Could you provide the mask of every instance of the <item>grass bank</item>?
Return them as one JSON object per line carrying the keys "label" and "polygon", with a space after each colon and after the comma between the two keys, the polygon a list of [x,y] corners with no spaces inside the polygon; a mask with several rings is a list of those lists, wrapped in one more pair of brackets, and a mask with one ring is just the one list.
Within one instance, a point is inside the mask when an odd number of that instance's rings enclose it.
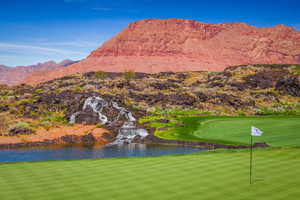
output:
{"label": "grass bank", "polygon": [[[265,142],[273,147],[289,146],[292,147],[300,146],[300,116],[272,116],[250,117],[237,117],[197,116],[183,117],[176,118],[176,123],[172,123],[172,120],[165,124],[164,123],[154,122],[150,125],[158,128],[154,135],[166,139],[202,141],[209,141],[227,144],[249,144],[250,136],[250,130],[251,126],[255,126],[263,130],[264,134],[260,137],[254,137],[254,142]],[[161,128],[166,127],[168,128]]]}

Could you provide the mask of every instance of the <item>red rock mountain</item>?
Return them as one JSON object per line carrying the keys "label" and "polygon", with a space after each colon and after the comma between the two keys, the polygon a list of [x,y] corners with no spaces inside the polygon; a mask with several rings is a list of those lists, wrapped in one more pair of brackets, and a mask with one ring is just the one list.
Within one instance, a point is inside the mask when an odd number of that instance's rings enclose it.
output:
{"label": "red rock mountain", "polygon": [[293,64],[300,63],[300,32],[295,30],[291,27],[281,25],[265,28],[259,28],[243,23],[207,24],[192,20],[176,19],[168,19],[164,20],[154,19],[148,19],[132,23],[120,33],[105,43],[99,48],[94,51],[85,59],[68,67],[51,70],[46,73],[35,73],[26,79],[26,83],[34,84],[63,76],[69,74],[80,72],[96,71],[100,70],[114,72],[121,72],[131,70],[138,72],[142,72],[153,73],[165,71],[196,71],[203,70],[218,71],[232,65],[251,64]]}
{"label": "red rock mountain", "polygon": [[14,85],[20,83],[30,74],[34,72],[40,72],[46,70],[56,69],[58,68],[67,66],[76,62],[69,60],[64,60],[63,62],[57,63],[53,61],[49,61],[44,63],[39,63],[35,65],[26,66],[8,67],[9,66],[0,65],[0,84]]}

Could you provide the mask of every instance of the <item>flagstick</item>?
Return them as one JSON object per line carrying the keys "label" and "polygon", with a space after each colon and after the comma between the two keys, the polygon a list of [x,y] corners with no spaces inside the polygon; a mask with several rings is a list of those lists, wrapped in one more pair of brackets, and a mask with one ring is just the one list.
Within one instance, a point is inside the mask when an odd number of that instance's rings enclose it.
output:
{"label": "flagstick", "polygon": [[250,154],[250,184],[252,184],[252,159],[253,155],[252,157],[253,153],[253,138],[252,140],[253,137],[251,133],[251,139]]}

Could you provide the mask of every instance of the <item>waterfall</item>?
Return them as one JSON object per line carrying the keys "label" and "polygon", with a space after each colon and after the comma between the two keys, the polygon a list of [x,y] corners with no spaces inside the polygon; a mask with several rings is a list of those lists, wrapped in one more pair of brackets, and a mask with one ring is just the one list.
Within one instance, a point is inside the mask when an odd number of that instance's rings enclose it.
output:
{"label": "waterfall", "polygon": [[[97,97],[93,96],[86,99],[81,110],[84,111],[89,107],[91,108],[93,112],[97,113],[98,117],[99,115],[99,120],[101,124],[109,124],[113,122],[115,122],[119,120],[120,116],[124,116],[128,121],[136,121],[131,112],[129,112],[126,108],[119,106],[117,102],[111,102],[111,105],[109,102],[102,98],[98,96]],[[109,120],[107,116],[103,113],[103,109],[105,108],[109,108],[110,104],[114,109],[118,110],[118,115],[116,118],[116,119]],[[80,112],[80,111],[71,115],[69,122],[70,124],[74,124],[76,121],[76,117]]]}
{"label": "waterfall", "polygon": [[124,107],[120,107],[116,102],[112,102],[112,106],[116,109],[119,110],[119,114],[117,118],[119,118],[120,115],[125,115],[126,119],[130,121],[136,121],[136,120],[133,116],[131,112],[130,112],[126,109]]}
{"label": "waterfall", "polygon": [[69,124],[75,124],[76,120],[76,116],[80,113],[78,112],[75,113],[71,115],[69,120]]}
{"label": "waterfall", "polygon": [[106,124],[108,121],[108,117],[101,113],[104,107],[108,107],[108,102],[104,100],[104,99],[100,97],[97,97],[93,96],[95,97],[90,97],[85,100],[82,110],[84,111],[88,106],[91,108],[92,108],[93,112],[97,113],[99,117],[100,123],[102,124]]}
{"label": "waterfall", "polygon": [[[125,121],[120,129],[119,128],[118,134],[116,140],[112,143],[110,144],[118,144],[131,143],[134,139],[134,138],[138,136],[142,139],[147,136],[149,135],[147,131],[148,130],[137,128],[136,127],[135,122],[136,120],[132,113],[127,110],[126,108],[122,107],[116,102],[112,101],[113,102],[109,102],[102,98],[98,96],[94,96],[92,97],[88,97],[85,101],[82,108],[82,111],[75,112],[75,113],[70,116],[69,123],[72,124],[76,123],[76,118],[80,113],[85,111],[88,107],[92,109],[92,111],[98,115],[99,121],[102,124],[107,124],[111,125],[119,120],[119,119],[122,115],[128,121]],[[104,114],[103,109],[107,107],[109,111],[111,107],[112,108],[118,111],[118,116],[114,119],[108,119],[108,117]]]}
{"label": "waterfall", "polygon": [[149,135],[147,131],[148,130],[137,128],[136,127],[134,123],[135,122],[128,121],[130,122],[124,122],[123,126],[119,129],[118,134],[115,141],[110,145],[114,145],[118,144],[117,145],[126,143],[128,144],[132,143],[132,142],[137,136],[141,138],[139,139],[142,139]]}

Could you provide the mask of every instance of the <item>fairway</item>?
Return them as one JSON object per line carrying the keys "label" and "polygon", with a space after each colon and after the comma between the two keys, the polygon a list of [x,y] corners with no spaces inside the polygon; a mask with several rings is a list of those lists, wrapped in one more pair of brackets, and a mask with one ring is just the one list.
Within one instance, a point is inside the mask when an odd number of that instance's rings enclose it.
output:
{"label": "fairway", "polygon": [[166,131],[156,131],[156,136],[168,139],[194,140],[207,141],[229,144],[249,144],[250,140],[250,131],[251,126],[255,126],[263,131],[265,133],[260,137],[253,137],[254,142],[264,142],[273,147],[279,147],[286,146],[293,147],[300,146],[300,117],[286,116],[274,116],[270,117],[195,117],[183,118],[184,127],[174,127]]}
{"label": "fairway", "polygon": [[253,185],[249,185],[249,150],[238,150],[234,152],[221,151],[172,156],[129,158],[69,161],[59,161],[23,163],[0,164],[0,198],[7,200],[77,200],[88,199],[153,200],[160,199],[165,200],[170,199],[174,200],[190,199],[188,200],[211,199],[236,200],[235,199],[277,200],[281,199],[296,200],[300,198],[300,149],[266,149],[254,151],[255,161],[255,171],[254,176],[256,180]]}

